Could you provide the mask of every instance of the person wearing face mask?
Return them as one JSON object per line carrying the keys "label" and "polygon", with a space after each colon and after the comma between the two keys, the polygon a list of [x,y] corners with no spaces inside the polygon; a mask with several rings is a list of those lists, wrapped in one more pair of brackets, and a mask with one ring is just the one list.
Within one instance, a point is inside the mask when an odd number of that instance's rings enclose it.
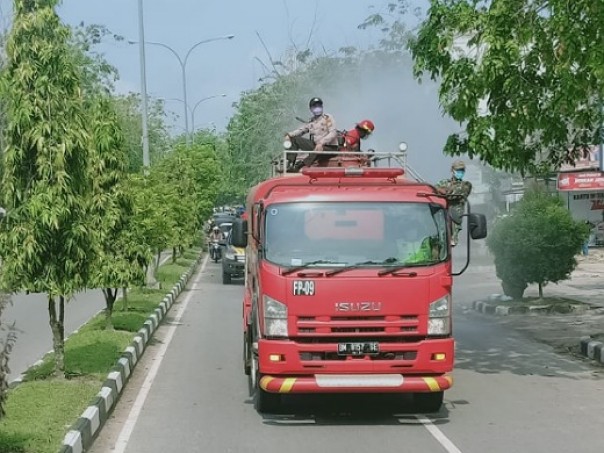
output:
{"label": "person wearing face mask", "polygon": [[[311,118],[307,123],[295,130],[286,134],[286,138],[290,140],[292,144],[292,150],[315,151],[334,150],[338,149],[336,124],[332,116],[324,112],[323,107],[323,101],[317,97],[313,97],[309,103],[309,108],[312,114]],[[325,160],[334,156],[331,153],[322,155],[315,153],[311,154],[301,162],[296,163],[295,168],[297,170],[303,166],[309,166],[318,160]],[[296,155],[291,153],[288,157],[288,163],[291,170],[294,166]],[[302,136],[306,134],[309,134],[309,139]]]}
{"label": "person wearing face mask", "polygon": [[[439,193],[445,195],[449,203],[449,209],[454,213],[461,218],[465,211],[465,204],[472,190],[472,184],[468,181],[464,181],[465,171],[465,163],[459,159],[453,162],[451,169],[452,177],[439,181],[435,186]],[[451,245],[457,245],[459,233],[462,228],[461,223],[453,222],[453,227]]]}

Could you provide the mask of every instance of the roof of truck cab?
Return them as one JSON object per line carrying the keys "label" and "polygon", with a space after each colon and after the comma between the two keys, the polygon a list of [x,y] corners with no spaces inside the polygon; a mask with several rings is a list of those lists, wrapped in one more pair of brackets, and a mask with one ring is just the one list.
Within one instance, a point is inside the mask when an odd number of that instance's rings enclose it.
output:
{"label": "roof of truck cab", "polygon": [[426,182],[420,182],[401,176],[395,178],[375,177],[326,177],[314,180],[310,176],[298,173],[293,173],[279,176],[263,181],[251,189],[247,200],[252,204],[260,200],[270,198],[273,202],[296,201],[327,201],[326,197],[331,201],[344,200],[350,200],[351,196],[359,201],[408,201],[417,200],[417,193],[426,194],[421,197],[426,200],[425,195],[436,195],[435,187]]}

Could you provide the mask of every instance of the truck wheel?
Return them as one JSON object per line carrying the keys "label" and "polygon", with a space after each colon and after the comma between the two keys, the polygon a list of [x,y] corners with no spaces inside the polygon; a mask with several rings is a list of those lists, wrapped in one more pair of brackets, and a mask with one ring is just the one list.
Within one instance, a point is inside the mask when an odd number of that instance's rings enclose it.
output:
{"label": "truck wheel", "polygon": [[422,393],[415,393],[413,399],[414,404],[417,411],[423,413],[431,413],[438,412],[443,404],[444,392],[440,392]]}
{"label": "truck wheel", "polygon": [[224,284],[230,284],[231,282],[231,275],[228,273],[223,271],[222,276],[223,285]]}
{"label": "truck wheel", "polygon": [[[269,393],[261,389],[259,383],[262,376],[259,372],[258,357],[258,351],[253,349],[253,344],[249,344],[251,354],[250,357],[250,362],[249,386],[250,396],[252,396],[254,407],[259,413],[278,413],[281,401],[281,395]],[[252,333],[251,338],[257,338],[257,336]]]}

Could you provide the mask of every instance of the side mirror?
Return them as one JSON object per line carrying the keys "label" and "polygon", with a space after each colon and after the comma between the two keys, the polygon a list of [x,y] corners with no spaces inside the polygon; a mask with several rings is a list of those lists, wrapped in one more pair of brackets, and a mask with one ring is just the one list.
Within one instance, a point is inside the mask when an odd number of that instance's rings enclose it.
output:
{"label": "side mirror", "polygon": [[236,219],[233,224],[231,232],[231,242],[233,246],[243,248],[247,246],[248,240],[248,224],[247,220]]}
{"label": "side mirror", "polygon": [[482,239],[487,237],[487,225],[486,218],[484,214],[478,214],[472,213],[468,215],[468,226],[471,238],[474,239]]}

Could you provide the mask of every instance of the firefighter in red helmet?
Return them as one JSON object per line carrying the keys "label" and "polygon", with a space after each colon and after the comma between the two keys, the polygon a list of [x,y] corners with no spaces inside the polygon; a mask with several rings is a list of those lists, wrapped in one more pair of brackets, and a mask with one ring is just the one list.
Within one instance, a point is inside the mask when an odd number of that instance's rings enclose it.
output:
{"label": "firefighter in red helmet", "polygon": [[346,151],[360,151],[360,144],[362,139],[365,139],[370,136],[373,132],[375,128],[374,123],[370,120],[365,119],[357,123],[354,128],[344,133],[343,141],[342,145],[341,150]]}

